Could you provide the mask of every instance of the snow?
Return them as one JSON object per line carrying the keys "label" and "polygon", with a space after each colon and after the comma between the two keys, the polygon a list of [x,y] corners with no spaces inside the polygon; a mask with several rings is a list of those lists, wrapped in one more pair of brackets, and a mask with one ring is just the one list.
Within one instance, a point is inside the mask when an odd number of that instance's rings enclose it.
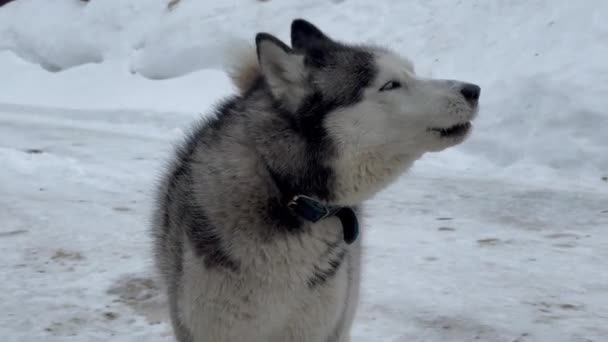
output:
{"label": "snow", "polygon": [[184,0],[169,13],[163,0],[92,0],[89,4],[68,0],[17,0],[0,9],[0,267],[5,277],[0,283],[0,335],[3,341],[171,341],[163,298],[152,272],[147,231],[153,186],[174,143],[193,121],[233,89],[221,68],[232,45],[251,41],[256,31],[269,31],[287,40],[289,23],[294,17],[306,17],[335,37],[351,41],[371,41],[388,45],[413,58],[421,74],[472,81],[482,85],[482,109],[471,139],[457,148],[423,157],[408,174],[370,202],[365,219],[365,268],[361,305],[353,331],[353,341],[486,341],[499,342],[564,341],[604,341],[608,335],[608,187],[608,140],[607,81],[608,2],[600,0],[577,2],[562,0],[509,1],[408,1],[322,0],[293,2],[257,1]]}

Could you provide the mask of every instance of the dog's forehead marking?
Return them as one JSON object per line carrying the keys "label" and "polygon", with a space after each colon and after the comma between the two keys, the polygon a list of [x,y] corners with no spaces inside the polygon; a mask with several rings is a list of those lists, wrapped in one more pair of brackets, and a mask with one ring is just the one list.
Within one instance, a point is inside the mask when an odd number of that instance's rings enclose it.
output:
{"label": "dog's forehead marking", "polygon": [[313,81],[326,98],[337,99],[339,104],[351,104],[361,100],[360,92],[373,83],[376,78],[377,72],[377,68],[373,51],[356,47],[352,47],[344,45],[320,51],[318,54],[322,54],[323,58],[321,59],[324,63],[313,69]]}

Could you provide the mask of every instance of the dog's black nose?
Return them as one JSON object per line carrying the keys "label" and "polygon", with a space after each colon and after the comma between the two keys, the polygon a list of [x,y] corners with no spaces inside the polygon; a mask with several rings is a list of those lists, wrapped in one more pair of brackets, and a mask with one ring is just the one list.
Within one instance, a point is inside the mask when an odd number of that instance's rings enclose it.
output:
{"label": "dog's black nose", "polygon": [[474,84],[465,84],[461,89],[460,91],[461,93],[467,101],[476,101],[478,100],[480,96],[481,88],[478,86]]}

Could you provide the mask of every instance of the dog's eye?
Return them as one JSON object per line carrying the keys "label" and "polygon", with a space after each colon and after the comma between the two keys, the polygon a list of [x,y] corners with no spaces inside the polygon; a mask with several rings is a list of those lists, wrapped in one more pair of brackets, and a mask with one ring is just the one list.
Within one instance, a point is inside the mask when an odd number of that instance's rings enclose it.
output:
{"label": "dog's eye", "polygon": [[398,81],[394,81],[394,80],[388,82],[380,88],[380,91],[386,91],[396,89],[401,87],[402,86],[400,82]]}

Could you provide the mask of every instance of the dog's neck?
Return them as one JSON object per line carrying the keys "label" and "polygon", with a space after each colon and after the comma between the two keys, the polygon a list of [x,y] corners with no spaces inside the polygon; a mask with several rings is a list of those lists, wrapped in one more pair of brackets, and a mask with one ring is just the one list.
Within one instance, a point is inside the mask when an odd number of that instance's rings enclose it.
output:
{"label": "dog's neck", "polygon": [[362,153],[353,158],[336,161],[334,166],[335,178],[334,200],[337,204],[347,206],[357,205],[373,197],[375,194],[384,189],[394,181],[408,169],[420,156],[414,156],[405,154],[397,153],[389,155],[385,155],[369,152],[371,153]]}
{"label": "dog's neck", "polygon": [[267,167],[273,183],[277,186],[282,202],[289,201],[293,196],[302,195],[312,197],[328,205],[347,207],[357,206],[371,198],[377,193],[387,187],[408,169],[421,156],[401,153],[387,154],[369,153],[358,153],[356,157],[330,160],[327,166],[320,166],[306,169],[299,165],[283,166],[279,173],[272,161],[268,161]]}

